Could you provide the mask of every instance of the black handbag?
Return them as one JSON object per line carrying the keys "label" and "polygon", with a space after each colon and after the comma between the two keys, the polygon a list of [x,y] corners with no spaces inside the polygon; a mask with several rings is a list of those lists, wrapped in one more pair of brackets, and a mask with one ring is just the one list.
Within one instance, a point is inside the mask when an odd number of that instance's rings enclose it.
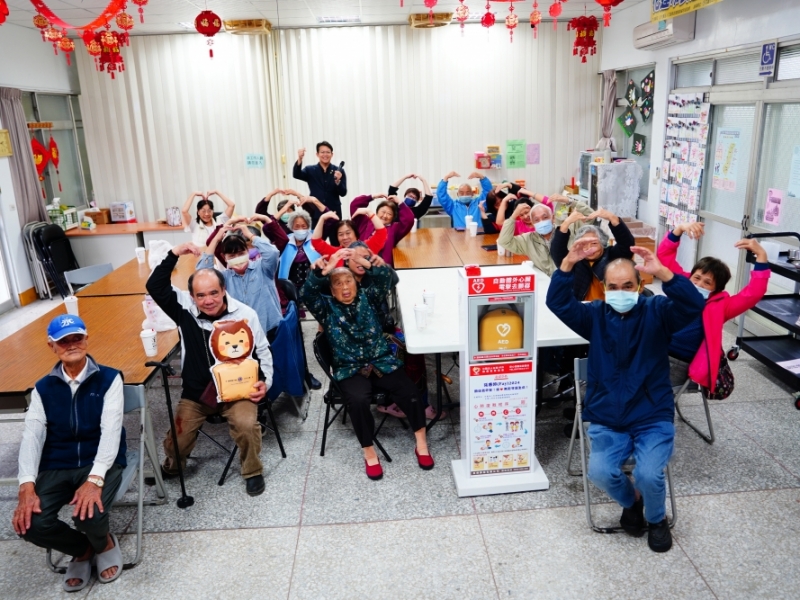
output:
{"label": "black handbag", "polygon": [[[727,359],[724,354],[721,357],[715,386],[713,394],[706,386],[701,386],[703,392],[708,399],[715,400],[723,400],[728,398],[734,390],[735,384],[735,378]],[[711,372],[710,353],[707,353],[709,368],[709,375]]]}

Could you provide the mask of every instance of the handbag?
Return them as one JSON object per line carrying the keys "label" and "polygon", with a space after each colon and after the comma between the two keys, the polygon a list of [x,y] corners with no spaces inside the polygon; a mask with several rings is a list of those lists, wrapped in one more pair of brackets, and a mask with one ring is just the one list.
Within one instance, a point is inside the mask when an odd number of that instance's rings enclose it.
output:
{"label": "handbag", "polygon": [[[727,359],[724,354],[721,357],[715,386],[715,390],[712,394],[706,386],[701,386],[702,391],[707,398],[713,400],[723,400],[729,397],[734,390],[735,384],[735,378]],[[711,372],[710,353],[707,353],[709,368],[709,375]]]}

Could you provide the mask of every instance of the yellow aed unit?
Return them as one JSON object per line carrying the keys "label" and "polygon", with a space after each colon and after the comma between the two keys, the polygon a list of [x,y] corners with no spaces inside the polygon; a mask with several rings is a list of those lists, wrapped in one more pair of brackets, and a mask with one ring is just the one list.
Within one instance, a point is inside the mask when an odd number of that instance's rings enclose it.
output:
{"label": "yellow aed unit", "polygon": [[523,345],[523,322],[521,316],[515,311],[505,308],[500,308],[487,311],[480,319],[479,328],[479,351],[488,351],[522,349]]}

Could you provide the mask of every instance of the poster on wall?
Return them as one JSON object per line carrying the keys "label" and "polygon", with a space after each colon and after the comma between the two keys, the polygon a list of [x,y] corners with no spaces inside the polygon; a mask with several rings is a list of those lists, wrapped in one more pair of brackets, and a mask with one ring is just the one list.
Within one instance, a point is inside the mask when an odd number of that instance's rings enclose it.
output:
{"label": "poster on wall", "polygon": [[470,474],[476,476],[531,471],[531,464],[535,401],[531,401],[534,382],[533,361],[519,362],[471,365],[469,375],[469,401],[471,406],[470,417]]}
{"label": "poster on wall", "polygon": [[656,22],[681,15],[696,11],[722,1],[723,0],[652,0],[651,11],[651,22]]}
{"label": "poster on wall", "polygon": [[781,212],[781,204],[783,197],[783,192],[780,190],[772,188],[768,189],[767,200],[765,207],[764,218],[764,222],[776,226],[780,224]]}
{"label": "poster on wall", "polygon": [[508,168],[511,169],[524,168],[526,163],[526,145],[525,140],[506,140],[506,163]]}
{"label": "poster on wall", "polygon": [[714,155],[714,163],[712,175],[712,188],[732,192],[736,192],[736,185],[738,162],[739,143],[741,136],[741,128],[722,127],[717,132]]}

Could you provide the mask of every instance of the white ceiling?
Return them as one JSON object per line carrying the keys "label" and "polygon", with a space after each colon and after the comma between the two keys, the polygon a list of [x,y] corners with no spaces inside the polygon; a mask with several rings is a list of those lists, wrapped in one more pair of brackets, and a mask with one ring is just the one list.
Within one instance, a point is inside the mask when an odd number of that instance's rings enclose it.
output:
{"label": "white ceiling", "polygon": [[[275,28],[320,27],[317,18],[322,17],[361,17],[360,25],[406,24],[410,13],[428,12],[423,0],[404,0],[402,8],[399,0],[166,0],[150,0],[144,10],[145,24],[140,24],[138,16],[138,7],[129,0],[127,11],[134,16],[135,26],[130,32],[134,35],[181,33],[188,31],[179,23],[192,24],[197,14],[208,7],[225,19],[242,19],[267,18]],[[46,4],[62,19],[76,26],[90,22],[108,5],[108,0],[46,0]],[[36,12],[29,0],[7,0],[10,11],[8,22],[33,29],[32,20]],[[568,19],[586,13],[601,17],[603,8],[591,0],[584,3],[571,0],[562,5],[562,14],[559,19]],[[515,1],[515,11],[521,20],[526,20],[532,9],[533,0]],[[508,11],[508,1],[494,1],[491,6],[500,26]],[[453,12],[460,2],[452,0],[439,0],[434,12]],[[485,11],[485,0],[464,0],[473,14],[481,15]],[[539,0],[539,9],[546,18],[551,0]],[[613,10],[619,10],[645,0],[626,0]]]}

